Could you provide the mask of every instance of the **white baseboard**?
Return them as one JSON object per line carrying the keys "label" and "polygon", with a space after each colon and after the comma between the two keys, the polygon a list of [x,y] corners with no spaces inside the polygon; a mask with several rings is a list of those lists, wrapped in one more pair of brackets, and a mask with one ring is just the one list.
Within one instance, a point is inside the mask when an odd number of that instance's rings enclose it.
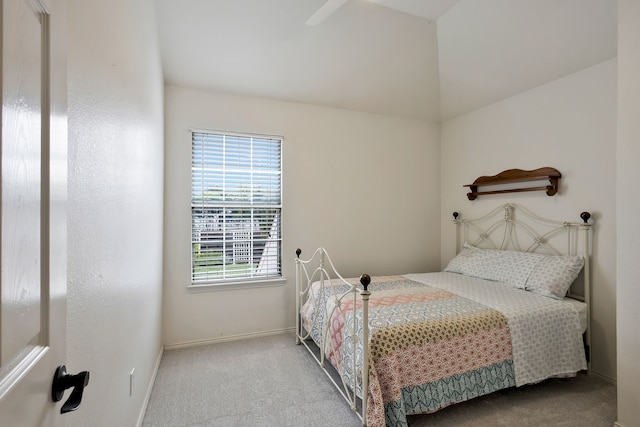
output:
{"label": "white baseboard", "polygon": [[136,425],[136,427],[141,427],[143,422],[146,411],[155,382],[159,369],[162,357],[164,352],[164,348],[162,346],[160,349],[152,375],[148,385],[146,393]]}
{"label": "white baseboard", "polygon": [[616,379],[605,375],[595,371],[591,370],[589,374],[600,379],[613,385],[617,385],[617,383]]}
{"label": "white baseboard", "polygon": [[296,331],[295,328],[286,328],[282,329],[263,331],[233,335],[229,335],[216,338],[207,339],[183,342],[174,344],[165,345],[163,349],[168,350],[183,348],[206,345],[229,341],[266,336],[282,334]]}
{"label": "white baseboard", "polygon": [[624,426],[616,421],[613,426],[614,427],[624,427]]}

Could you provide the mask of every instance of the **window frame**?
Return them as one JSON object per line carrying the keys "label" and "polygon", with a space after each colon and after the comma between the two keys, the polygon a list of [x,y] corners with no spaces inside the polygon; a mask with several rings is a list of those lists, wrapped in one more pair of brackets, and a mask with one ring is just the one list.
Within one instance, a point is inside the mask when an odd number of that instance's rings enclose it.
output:
{"label": "window frame", "polygon": [[[286,282],[283,272],[282,252],[283,240],[282,232],[283,180],[283,166],[282,161],[284,140],[284,136],[241,132],[235,132],[214,130],[190,129],[189,133],[191,146],[190,151],[191,164],[190,191],[190,268],[188,286],[189,291],[197,291],[239,289],[243,289],[260,287],[279,286]],[[195,134],[201,134],[224,138],[229,137],[235,138],[270,139],[278,141],[279,145],[279,156],[278,160],[279,166],[277,173],[279,181],[279,204],[268,203],[264,204],[256,204],[252,201],[240,207],[241,203],[232,205],[232,209],[252,210],[258,209],[272,209],[277,210],[277,217],[278,237],[273,240],[269,237],[265,240],[277,242],[277,258],[276,267],[280,273],[256,276],[252,274],[242,275],[229,275],[218,278],[207,278],[196,280],[194,258],[195,254],[194,223],[194,209],[198,209],[198,204],[194,202],[194,185],[196,181],[194,173],[194,138]],[[249,169],[253,174],[253,161],[255,157],[252,151]],[[253,186],[249,197],[253,200],[254,190]],[[225,201],[220,201],[219,206],[224,209]],[[256,267],[249,267],[251,273],[255,272]],[[205,209],[205,202],[200,203],[201,209]],[[221,168],[221,172],[227,170],[226,165]],[[252,233],[252,245],[255,241]],[[224,266],[229,265],[225,259]]]}

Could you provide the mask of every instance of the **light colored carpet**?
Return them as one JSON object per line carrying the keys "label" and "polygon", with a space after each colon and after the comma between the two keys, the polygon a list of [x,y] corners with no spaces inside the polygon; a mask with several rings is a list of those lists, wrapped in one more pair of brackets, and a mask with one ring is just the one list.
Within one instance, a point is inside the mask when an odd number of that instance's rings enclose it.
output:
{"label": "light colored carpet", "polygon": [[[303,346],[295,346],[293,333],[277,335],[182,349],[168,350],[164,354],[143,422],[142,427],[166,427],[329,426],[334,427],[359,426],[360,422]],[[549,380],[536,385],[510,389],[451,406],[433,414],[409,416],[410,427],[518,426],[611,427],[616,419],[616,392],[614,386],[597,378],[580,374],[576,378]]]}

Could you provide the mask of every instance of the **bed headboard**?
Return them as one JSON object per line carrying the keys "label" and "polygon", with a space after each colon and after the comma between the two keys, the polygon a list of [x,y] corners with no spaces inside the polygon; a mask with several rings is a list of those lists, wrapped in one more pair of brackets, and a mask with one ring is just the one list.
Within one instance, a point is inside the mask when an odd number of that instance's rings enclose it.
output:
{"label": "bed headboard", "polygon": [[591,278],[590,270],[591,256],[591,213],[581,212],[578,217],[583,221],[560,221],[542,217],[517,204],[509,203],[497,207],[486,215],[472,219],[463,218],[458,212],[452,213],[456,227],[456,253],[460,252],[465,242],[477,247],[495,249],[543,253],[550,255],[583,255],[585,263],[582,271],[570,289],[568,296],[585,302],[588,307],[587,321],[586,346],[590,346]]}
{"label": "bed headboard", "polygon": [[509,203],[497,207],[487,214],[481,217],[472,219],[462,218],[458,212],[453,212],[454,222],[456,226],[456,252],[460,251],[463,243],[467,242],[473,246],[496,249],[543,253],[551,255],[563,255],[590,254],[589,239],[591,213],[583,212],[579,215],[583,222],[560,221],[541,217],[519,205]]}

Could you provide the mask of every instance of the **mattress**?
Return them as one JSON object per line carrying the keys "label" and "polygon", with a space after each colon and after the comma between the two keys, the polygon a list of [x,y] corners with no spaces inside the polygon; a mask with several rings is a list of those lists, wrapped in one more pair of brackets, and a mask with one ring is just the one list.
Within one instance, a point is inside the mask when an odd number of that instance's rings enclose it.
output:
{"label": "mattress", "polygon": [[568,297],[563,299],[563,301],[571,305],[578,314],[580,323],[581,331],[584,333],[587,329],[588,319],[587,321],[588,312],[588,308],[587,304],[578,300]]}

